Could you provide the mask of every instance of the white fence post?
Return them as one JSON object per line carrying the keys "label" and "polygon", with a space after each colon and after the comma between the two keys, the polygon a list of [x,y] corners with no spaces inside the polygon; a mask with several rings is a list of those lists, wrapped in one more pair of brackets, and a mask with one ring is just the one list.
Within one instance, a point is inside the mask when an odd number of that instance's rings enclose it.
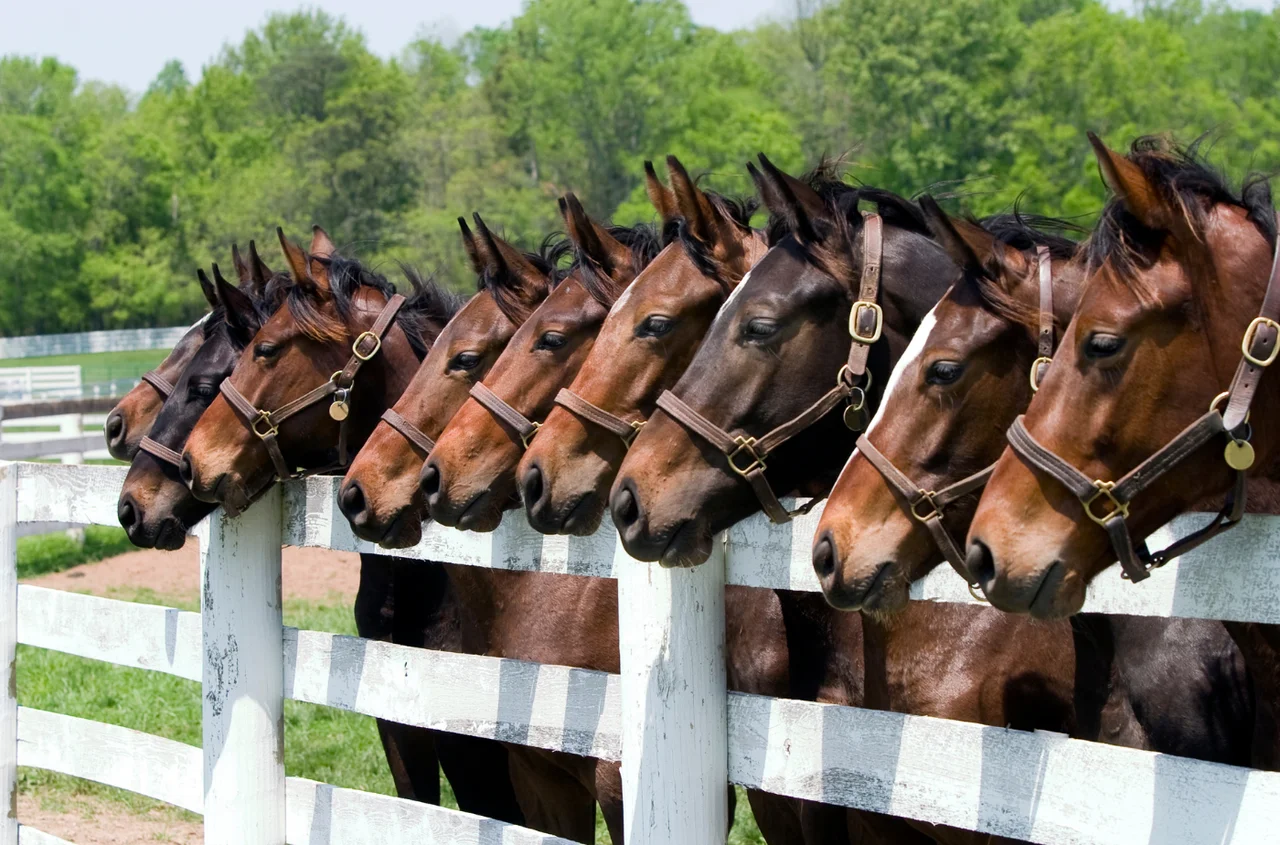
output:
{"label": "white fence post", "polygon": [[18,845],[17,802],[17,712],[16,689],[17,600],[16,548],[17,536],[17,465],[6,463],[0,465],[0,845]]}
{"label": "white fence post", "polygon": [[619,542],[614,560],[618,584],[623,744],[622,765],[625,834],[628,845],[708,845],[725,840],[729,822],[727,804],[727,701],[725,660],[724,549],[718,541],[710,561],[694,569],[666,569],[630,559]]}
{"label": "white fence post", "polygon": [[285,780],[283,758],[283,640],[281,594],[282,499],[280,484],[273,489],[239,518],[229,520],[220,509],[207,520],[201,540],[203,665],[204,840],[207,845],[285,845]]}

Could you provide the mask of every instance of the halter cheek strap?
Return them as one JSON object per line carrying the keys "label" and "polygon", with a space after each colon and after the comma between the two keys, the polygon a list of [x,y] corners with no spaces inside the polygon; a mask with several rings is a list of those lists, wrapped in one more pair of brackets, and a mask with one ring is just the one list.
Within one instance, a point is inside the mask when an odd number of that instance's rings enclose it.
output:
{"label": "halter cheek strap", "polygon": [[[902,472],[863,434],[857,442],[858,449],[880,474],[888,486],[901,497],[912,517],[926,528],[946,560],[969,585],[973,594],[980,598],[958,544],[947,529],[943,521],[945,508],[957,501],[983,488],[994,470],[995,463],[937,491],[928,490],[916,484]],[[1051,256],[1047,247],[1039,246],[1037,250],[1040,301],[1037,346],[1038,358],[1033,362],[1030,372],[1031,389],[1035,392],[1051,360],[1055,346]]]}
{"label": "halter cheek strap", "polygon": [[523,449],[527,450],[533,437],[541,427],[541,423],[530,420],[504,400],[499,397],[489,388],[480,381],[471,388],[470,395],[508,429],[515,433]]}
{"label": "halter cheek strap", "polygon": [[[866,366],[871,346],[880,339],[883,327],[883,311],[877,302],[883,241],[883,219],[877,214],[863,211],[863,263],[858,298],[852,305],[849,321],[851,345],[847,362],[837,374],[836,385],[803,412],[759,438],[743,435],[735,436],[706,418],[669,390],[659,397],[657,405],[688,430],[698,435],[724,454],[731,469],[750,484],[766,514],[775,523],[786,523],[796,516],[808,513],[822,498],[815,498],[791,512],[784,508],[765,477],[766,459],[775,449],[819,420],[844,401],[857,411],[865,410],[870,379]],[[868,379],[859,384],[865,374]]]}
{"label": "halter cheek strap", "polygon": [[259,410],[245,398],[229,379],[222,381],[220,391],[244,422],[262,442],[273,462],[278,479],[300,478],[332,471],[346,466],[348,462],[347,418],[343,416],[340,421],[337,463],[324,468],[302,472],[291,469],[285,459],[277,440],[279,426],[289,418],[332,396],[337,404],[346,402],[355,379],[363,364],[375,357],[381,349],[383,339],[393,323],[396,315],[405,302],[405,297],[398,293],[390,297],[369,331],[359,334],[352,345],[352,356],[344,368],[334,374],[328,381],[273,411]]}
{"label": "halter cheek strap", "polygon": [[554,402],[579,418],[592,423],[616,435],[623,440],[625,446],[629,448],[641,429],[646,423],[644,419],[628,421],[616,415],[604,410],[582,398],[569,389],[565,388],[559,391]]}
{"label": "halter cheek strap", "polygon": [[[1008,431],[1009,444],[1023,462],[1060,482],[1078,498],[1087,516],[1106,531],[1126,578],[1135,582],[1146,579],[1151,571],[1238,524],[1244,514],[1247,495],[1246,471],[1253,457],[1241,468],[1233,465],[1234,481],[1221,509],[1211,522],[1159,552],[1150,552],[1144,542],[1135,546],[1127,520],[1130,504],[1138,494],[1214,438],[1225,433],[1232,441],[1227,448],[1247,446],[1249,411],[1263,371],[1276,359],[1280,330],[1280,248],[1276,251],[1259,315],[1251,321],[1241,343],[1242,358],[1228,391],[1214,399],[1208,411],[1118,481],[1091,479],[1033,438],[1020,415]],[[1218,410],[1223,398],[1227,399],[1225,413]]]}
{"label": "halter cheek strap", "polygon": [[156,371],[151,371],[141,374],[140,379],[153,387],[162,399],[166,399],[174,392],[175,388],[174,384],[163,377]]}

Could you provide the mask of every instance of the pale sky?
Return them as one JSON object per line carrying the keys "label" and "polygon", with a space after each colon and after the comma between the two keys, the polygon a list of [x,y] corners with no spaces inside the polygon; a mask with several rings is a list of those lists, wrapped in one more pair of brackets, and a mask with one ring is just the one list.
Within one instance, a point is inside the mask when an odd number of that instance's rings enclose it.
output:
{"label": "pale sky", "polygon": [[[270,11],[290,11],[303,6],[317,6],[362,30],[372,50],[384,56],[395,55],[424,27],[431,27],[447,36],[460,34],[477,25],[496,26],[519,13],[524,0],[477,0],[410,2],[403,0],[221,0],[212,3],[185,0],[0,0],[0,54],[53,55],[79,69],[82,78],[116,82],[136,92],[144,91],[167,61],[177,57],[185,66],[189,79],[198,79],[201,67],[215,57],[225,43],[239,41],[246,30],[258,26]],[[781,16],[796,0],[686,0],[697,23],[728,29],[750,25],[764,16]]]}

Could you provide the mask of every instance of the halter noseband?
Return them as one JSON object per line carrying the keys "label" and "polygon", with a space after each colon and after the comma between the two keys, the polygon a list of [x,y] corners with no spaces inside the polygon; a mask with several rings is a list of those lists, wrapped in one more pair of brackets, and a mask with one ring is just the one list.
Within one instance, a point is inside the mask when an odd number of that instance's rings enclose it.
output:
{"label": "halter noseband", "polygon": [[[1280,335],[1280,248],[1276,251],[1259,315],[1246,328],[1241,344],[1242,358],[1228,390],[1214,398],[1208,411],[1118,481],[1092,480],[1034,439],[1026,429],[1022,415],[1017,418],[1006,435],[1014,452],[1028,465],[1058,480],[1078,498],[1087,516],[1107,532],[1126,579],[1137,582],[1149,577],[1150,571],[1238,524],[1244,513],[1247,495],[1246,470],[1254,463],[1247,424],[1250,408],[1263,371],[1278,357]],[[1220,433],[1230,438],[1223,456],[1236,475],[1221,510],[1209,524],[1153,554],[1144,541],[1135,547],[1126,518],[1133,498]],[[1096,502],[1111,508],[1101,513],[1094,509]],[[1218,410],[1225,398],[1225,411]]]}
{"label": "halter noseband", "polygon": [[[273,461],[278,479],[295,479],[328,472],[347,466],[347,423],[350,393],[356,376],[363,364],[375,357],[381,349],[383,340],[405,300],[403,295],[393,293],[370,329],[357,336],[352,345],[352,356],[344,368],[333,374],[327,382],[273,411],[256,409],[227,378],[221,384],[219,389],[242,420],[263,443]],[[277,441],[278,428],[285,420],[330,397],[335,397],[329,415],[339,422],[338,462],[327,467],[301,472],[289,469]]]}
{"label": "halter noseband", "polygon": [[[945,526],[943,520],[945,509],[953,503],[985,486],[995,467],[994,463],[937,491],[928,490],[916,484],[896,467],[869,439],[865,433],[857,440],[857,447],[887,483],[907,504],[905,510],[926,528],[946,560],[968,585],[975,597],[981,597],[966,566],[960,547]],[[1052,358],[1055,344],[1051,257],[1047,246],[1037,246],[1040,300],[1037,346],[1038,357],[1031,365],[1029,379],[1033,392],[1038,391],[1040,382]]]}
{"label": "halter noseband", "polygon": [[562,388],[554,399],[555,404],[561,406],[580,419],[590,422],[621,438],[624,444],[628,449],[647,421],[643,419],[628,421],[597,406],[582,398],[567,388]]}
{"label": "halter noseband", "polygon": [[158,371],[151,371],[141,374],[140,379],[153,387],[163,400],[167,400],[169,396],[175,391],[175,385],[159,374]]}
{"label": "halter noseband", "polygon": [[[861,415],[864,421],[871,375],[866,368],[870,347],[880,338],[883,327],[883,312],[878,302],[883,236],[883,220],[877,213],[863,211],[863,262],[859,292],[850,312],[849,329],[852,341],[847,362],[837,374],[836,385],[806,410],[759,438],[743,435],[735,437],[697,412],[670,390],[664,391],[658,399],[657,406],[690,431],[697,434],[724,454],[731,469],[750,484],[764,511],[774,523],[786,523],[796,516],[808,513],[822,498],[813,499],[793,511],[784,509],[765,476],[766,459],[776,448],[816,422],[844,401],[849,401],[849,410]],[[867,380],[860,386],[857,381],[865,375]]]}
{"label": "halter noseband", "polygon": [[470,390],[470,395],[506,428],[514,431],[523,449],[527,450],[533,437],[541,427],[542,423],[532,421],[498,396],[489,388],[481,382],[477,382]]}
{"label": "halter noseband", "polygon": [[423,452],[424,460],[435,447],[435,441],[414,424],[393,409],[387,409],[381,417],[390,427]]}
{"label": "halter noseband", "polygon": [[[144,436],[140,442],[139,449],[176,468],[180,467],[181,461],[181,455],[177,452],[152,439],[148,436]],[[175,390],[175,385],[167,380],[156,371],[151,371],[141,375],[141,380],[151,385],[165,402]]]}

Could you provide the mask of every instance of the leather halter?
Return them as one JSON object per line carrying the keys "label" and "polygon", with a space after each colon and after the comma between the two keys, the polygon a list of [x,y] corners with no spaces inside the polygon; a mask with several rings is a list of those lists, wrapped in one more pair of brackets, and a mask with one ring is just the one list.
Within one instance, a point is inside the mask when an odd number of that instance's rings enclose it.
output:
{"label": "leather halter", "polygon": [[262,441],[272,460],[278,479],[296,479],[333,471],[347,466],[347,418],[341,418],[339,431],[338,460],[335,464],[316,470],[298,471],[290,470],[277,441],[278,428],[287,419],[332,396],[336,404],[347,402],[356,376],[363,364],[375,357],[381,349],[383,338],[394,322],[395,316],[406,301],[403,295],[395,294],[390,297],[371,328],[357,336],[352,345],[352,356],[344,368],[333,374],[327,382],[273,411],[256,409],[232,384],[230,379],[224,380],[220,386],[221,392],[252,432]]}
{"label": "leather halter", "polygon": [[[864,434],[857,440],[857,447],[879,473],[888,486],[906,502],[906,511],[927,529],[946,560],[970,587],[975,597],[981,598],[959,547],[943,522],[945,509],[950,505],[985,486],[995,468],[994,463],[937,491],[928,490],[916,484],[902,472]],[[1030,368],[1030,381],[1033,392],[1037,390],[1046,368],[1051,360],[1055,345],[1051,257],[1047,246],[1037,246],[1037,255],[1040,296],[1037,348],[1038,356]]]}
{"label": "leather halter", "polygon": [[175,391],[175,385],[167,380],[156,371],[151,371],[145,373],[140,376],[141,381],[145,382],[152,386],[161,397],[166,400]]}
{"label": "leather halter", "polygon": [[[1247,495],[1246,469],[1235,469],[1234,482],[1218,515],[1208,524],[1158,552],[1150,552],[1144,540],[1136,548],[1126,519],[1134,497],[1218,435],[1225,434],[1235,446],[1247,443],[1251,433],[1247,426],[1248,414],[1263,371],[1274,362],[1280,349],[1280,248],[1275,255],[1260,311],[1245,330],[1241,345],[1242,358],[1227,392],[1215,398],[1208,411],[1123,477],[1115,481],[1092,480],[1032,438],[1020,415],[1006,434],[1013,450],[1026,464],[1058,480],[1078,498],[1087,516],[1106,531],[1123,570],[1123,577],[1135,582],[1148,578],[1151,571],[1239,523],[1244,513]],[[1095,510],[1095,504],[1111,505],[1102,513]],[[1218,410],[1224,398],[1226,402],[1226,412]]]}
{"label": "leather halter", "polygon": [[[786,523],[796,516],[808,513],[823,497],[814,498],[793,511],[784,509],[765,476],[766,459],[776,448],[816,422],[843,402],[848,401],[855,410],[865,409],[870,381],[866,366],[871,346],[880,338],[883,327],[883,313],[878,298],[883,240],[883,220],[877,213],[863,211],[863,263],[858,298],[851,307],[849,329],[852,341],[847,362],[838,372],[835,386],[800,414],[759,438],[744,435],[734,436],[696,411],[671,391],[664,391],[656,405],[688,430],[702,437],[726,456],[730,468],[750,484],[764,511],[774,523]],[[857,382],[864,374],[868,378],[862,385]]]}
{"label": "leather halter", "polygon": [[423,432],[414,424],[393,409],[387,409],[382,416],[382,420],[422,452],[425,459],[435,447],[435,441]]}
{"label": "leather halter", "polygon": [[640,431],[646,423],[644,419],[629,421],[602,409],[582,398],[567,388],[562,388],[554,399],[555,403],[581,419],[592,423],[620,437],[628,449]]}
{"label": "leather halter", "polygon": [[471,389],[470,394],[484,408],[508,429],[514,431],[523,449],[527,450],[531,439],[541,427],[541,423],[532,421],[498,396],[489,388],[481,382],[477,382]]}

